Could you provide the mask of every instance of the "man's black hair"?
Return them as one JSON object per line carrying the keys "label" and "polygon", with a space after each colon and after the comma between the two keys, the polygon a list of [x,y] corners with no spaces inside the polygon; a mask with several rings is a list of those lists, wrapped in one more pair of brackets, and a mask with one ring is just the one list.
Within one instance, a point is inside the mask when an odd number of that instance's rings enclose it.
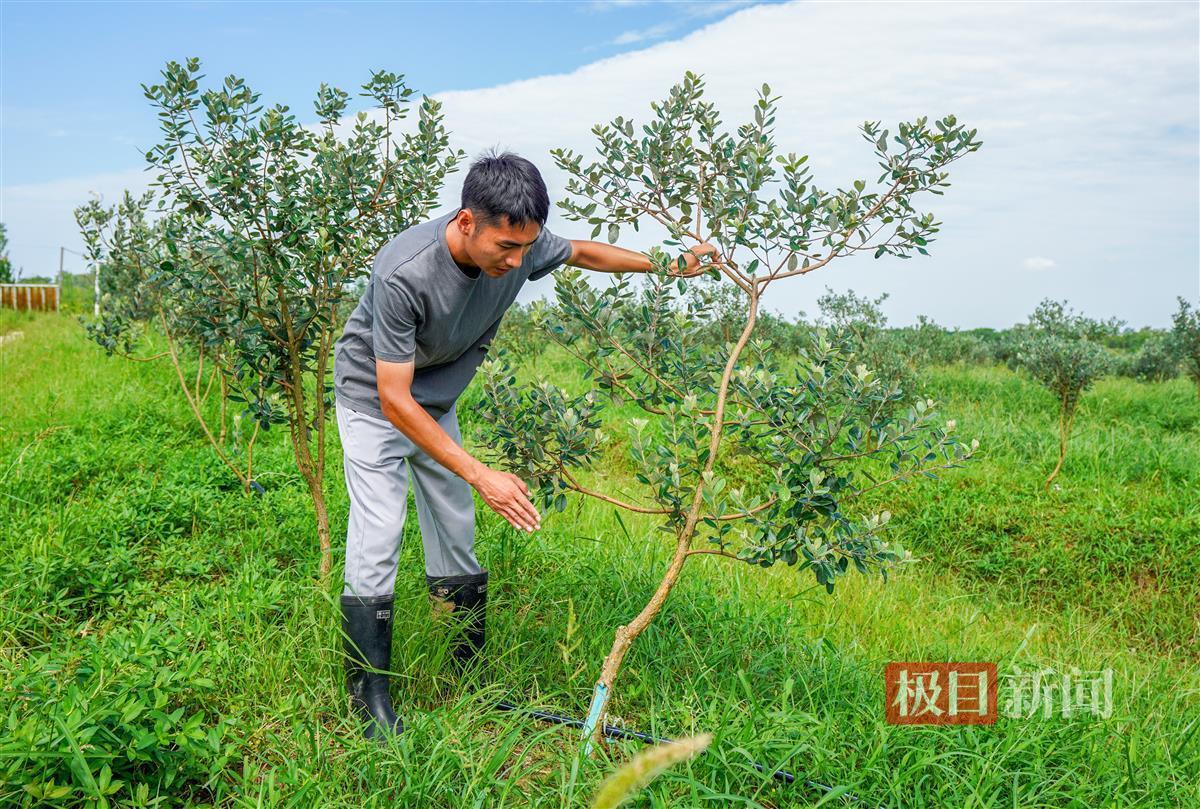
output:
{"label": "man's black hair", "polygon": [[533,163],[511,152],[507,152],[497,155],[493,149],[473,162],[463,185],[461,207],[470,209],[481,227],[503,225],[502,217],[506,217],[510,226],[521,227],[532,220],[544,227],[549,211],[549,200],[547,190],[539,171]]}

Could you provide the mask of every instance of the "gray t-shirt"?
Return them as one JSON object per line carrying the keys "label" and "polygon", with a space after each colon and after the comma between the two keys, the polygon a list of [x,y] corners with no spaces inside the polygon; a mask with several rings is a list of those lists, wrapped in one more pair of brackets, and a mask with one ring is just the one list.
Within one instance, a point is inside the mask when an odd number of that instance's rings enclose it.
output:
{"label": "gray t-shirt", "polygon": [[468,385],[482,361],[507,309],[512,304],[525,281],[543,278],[571,256],[571,243],[543,227],[520,266],[495,279],[481,272],[473,279],[461,270],[449,251],[444,230],[461,209],[410,227],[387,242],[376,255],[367,287],[335,345],[334,396],[348,408],[384,419],[377,388],[375,359],[397,362],[416,360],[411,392],[415,400],[436,420],[446,413]]}

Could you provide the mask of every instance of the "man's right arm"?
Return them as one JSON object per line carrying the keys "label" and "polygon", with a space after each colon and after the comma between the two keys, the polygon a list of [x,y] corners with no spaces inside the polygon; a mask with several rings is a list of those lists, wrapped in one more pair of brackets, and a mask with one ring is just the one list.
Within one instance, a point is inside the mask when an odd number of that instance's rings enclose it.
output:
{"label": "man's right arm", "polygon": [[377,384],[382,412],[392,424],[437,462],[462,478],[475,488],[488,505],[516,528],[532,531],[540,527],[540,515],[529,500],[527,485],[514,474],[489,468],[460,447],[411,395],[411,385],[415,368],[414,361],[390,362],[376,359]]}

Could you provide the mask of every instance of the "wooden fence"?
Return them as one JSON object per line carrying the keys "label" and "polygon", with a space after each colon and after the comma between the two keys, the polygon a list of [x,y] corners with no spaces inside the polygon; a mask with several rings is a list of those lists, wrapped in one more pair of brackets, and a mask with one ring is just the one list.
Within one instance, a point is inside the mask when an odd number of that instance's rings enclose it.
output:
{"label": "wooden fence", "polygon": [[0,308],[10,308],[16,310],[58,311],[60,302],[60,286],[56,284],[0,284]]}

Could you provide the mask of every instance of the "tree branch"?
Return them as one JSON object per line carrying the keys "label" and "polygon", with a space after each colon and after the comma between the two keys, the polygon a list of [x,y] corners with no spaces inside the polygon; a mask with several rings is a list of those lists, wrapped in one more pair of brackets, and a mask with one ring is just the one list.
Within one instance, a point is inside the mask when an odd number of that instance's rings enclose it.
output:
{"label": "tree branch", "polygon": [[633,512],[647,514],[669,514],[674,513],[674,509],[658,509],[636,506],[616,499],[604,494],[587,489],[579,484],[560,462],[559,469],[562,476],[574,490],[580,493],[609,503]]}

